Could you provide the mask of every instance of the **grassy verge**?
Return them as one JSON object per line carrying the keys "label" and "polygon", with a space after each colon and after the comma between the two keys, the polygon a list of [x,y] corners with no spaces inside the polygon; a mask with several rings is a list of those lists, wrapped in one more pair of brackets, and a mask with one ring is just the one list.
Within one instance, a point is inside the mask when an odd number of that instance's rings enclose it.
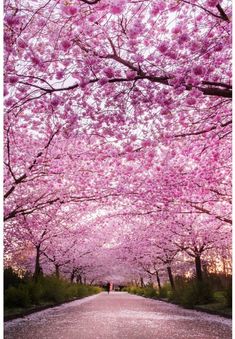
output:
{"label": "grassy verge", "polygon": [[200,311],[223,316],[226,317],[231,318],[232,314],[231,299],[231,287],[218,291],[214,291],[212,286],[207,282],[199,283],[194,280],[190,280],[192,281],[182,282],[181,280],[181,284],[176,286],[176,290],[172,292],[172,290],[168,284],[166,284],[162,287],[160,291],[156,289],[152,286],[143,287],[133,286],[129,286],[125,289],[127,292],[145,297],[164,301],[173,303],[185,307],[183,308],[194,309]]}
{"label": "grassy verge", "polygon": [[62,304],[62,303],[86,297],[95,294],[100,293],[102,289],[96,286],[73,284],[61,279],[52,276],[50,277],[43,277],[37,282],[30,280],[15,286],[10,286],[5,290],[4,297],[4,319],[6,320],[21,316],[50,307]]}

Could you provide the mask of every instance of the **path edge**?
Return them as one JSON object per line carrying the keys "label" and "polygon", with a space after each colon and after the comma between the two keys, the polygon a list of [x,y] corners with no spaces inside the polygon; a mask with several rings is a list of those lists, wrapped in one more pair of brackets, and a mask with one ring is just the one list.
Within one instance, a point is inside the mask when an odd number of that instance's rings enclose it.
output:
{"label": "path edge", "polygon": [[74,298],[66,301],[40,306],[37,307],[29,310],[27,310],[19,314],[7,315],[6,317],[4,314],[4,322],[6,322],[17,319],[22,318],[23,318],[34,313],[40,312],[46,310],[50,308],[54,308],[60,306],[74,301],[81,300],[94,296],[98,296],[99,294],[103,292],[103,291],[96,294],[93,294],[85,297],[79,298]]}

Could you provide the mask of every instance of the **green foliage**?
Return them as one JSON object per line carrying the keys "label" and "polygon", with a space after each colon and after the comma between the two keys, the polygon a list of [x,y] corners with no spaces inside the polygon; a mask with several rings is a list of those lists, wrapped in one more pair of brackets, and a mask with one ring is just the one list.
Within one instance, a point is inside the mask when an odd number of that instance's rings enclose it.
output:
{"label": "green foliage", "polygon": [[167,298],[168,298],[172,291],[170,284],[165,284],[164,287],[163,285],[159,291],[159,297],[164,299]]}
{"label": "green foliage", "polygon": [[54,303],[63,302],[68,300],[72,300],[76,298],[81,298],[85,297],[89,295],[96,294],[102,291],[102,289],[96,286],[92,286],[75,284],[70,284],[67,280],[59,279],[54,276],[49,276],[45,277],[41,277],[37,282],[27,279],[24,284],[21,284],[16,287],[12,286],[6,289],[4,299],[5,297],[5,308],[13,308],[20,307],[25,308],[33,305],[37,305],[44,304],[49,302]]}
{"label": "green foliage", "polygon": [[15,273],[11,267],[8,267],[4,269],[4,290],[8,289],[11,286],[17,287],[22,281],[22,279],[17,275],[19,274]]}
{"label": "green foliage", "polygon": [[214,290],[218,291],[223,290],[227,288],[228,288],[232,281],[232,279],[231,275],[226,275],[222,273],[217,274],[213,273],[207,273],[206,278],[205,280],[209,282],[213,287]]}
{"label": "green foliage", "polygon": [[66,300],[66,290],[68,285],[65,281],[58,279],[54,276],[50,276],[52,277],[45,277],[40,279],[40,281],[43,287],[42,299],[48,301],[55,302],[61,302],[65,300]]}
{"label": "green foliage", "polygon": [[224,296],[226,300],[226,304],[228,307],[232,307],[232,283],[225,289],[224,294]]}
{"label": "green foliage", "polygon": [[[205,305],[213,303],[219,304],[222,308],[227,307],[231,307],[232,303],[232,285],[226,277],[227,281],[223,276],[223,283],[220,275],[218,279],[213,274],[212,279],[209,274],[203,281],[199,281],[195,279],[188,279],[181,276],[175,277],[175,290],[172,289],[169,283],[164,284],[161,289],[157,291],[154,287],[150,286],[150,285],[143,288],[133,285],[126,287],[124,290],[130,293],[152,298],[163,298],[189,308],[200,305]],[[220,291],[214,290],[219,286],[224,286],[223,284],[228,285]]]}
{"label": "green foliage", "polygon": [[5,306],[9,308],[18,307],[25,307],[29,306],[31,301],[30,298],[29,292],[27,286],[23,285],[20,285],[17,287],[10,286],[5,292]]}
{"label": "green foliage", "polygon": [[127,292],[129,292],[127,293],[142,295],[142,291],[143,292],[141,288],[135,285],[130,285],[128,286],[124,289],[122,290]]}
{"label": "green foliage", "polygon": [[141,287],[133,285],[134,286],[130,286],[123,288],[123,291],[125,291],[129,293],[138,295],[146,297],[153,298],[158,297],[158,294],[156,289],[152,286]]}
{"label": "green foliage", "polygon": [[43,287],[41,283],[39,282],[29,281],[27,285],[26,285],[28,289],[30,298],[32,304],[39,305],[43,295]]}
{"label": "green foliage", "polygon": [[213,301],[213,290],[211,286],[208,282],[201,282],[194,280],[188,280],[190,281],[186,281],[179,286],[180,285],[177,285],[176,290],[172,292],[169,299],[186,307],[192,307],[195,305],[200,305],[209,303]]}
{"label": "green foliage", "polygon": [[146,286],[148,287],[144,288],[143,289],[144,294],[143,294],[145,297],[154,298],[158,297],[158,294],[156,289],[152,286]]}

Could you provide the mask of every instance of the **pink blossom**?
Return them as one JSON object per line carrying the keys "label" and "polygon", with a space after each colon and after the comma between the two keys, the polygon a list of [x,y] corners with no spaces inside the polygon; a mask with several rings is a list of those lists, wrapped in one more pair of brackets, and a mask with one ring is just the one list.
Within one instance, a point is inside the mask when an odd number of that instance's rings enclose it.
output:
{"label": "pink blossom", "polygon": [[62,48],[65,52],[69,50],[71,46],[71,42],[68,40],[64,40],[61,42],[61,46]]}
{"label": "pink blossom", "polygon": [[12,76],[10,76],[9,79],[10,84],[14,84],[17,83],[18,79],[18,76],[14,75]]}
{"label": "pink blossom", "polygon": [[189,41],[190,39],[188,34],[186,33],[184,33],[180,35],[178,39],[178,42],[180,45],[185,43]]}
{"label": "pink blossom", "polygon": [[9,92],[6,86],[4,86],[4,91],[3,95],[6,96],[10,93]]}
{"label": "pink blossom", "polygon": [[148,157],[151,159],[155,157],[155,151],[154,150],[150,150],[148,153]]}
{"label": "pink blossom", "polygon": [[120,14],[124,11],[124,7],[123,4],[119,3],[121,4],[116,3],[118,4],[114,4],[110,6],[110,12],[115,15],[119,15]]}
{"label": "pink blossom", "polygon": [[178,25],[174,27],[171,32],[174,34],[176,34],[181,33],[182,29],[182,27]]}
{"label": "pink blossom", "polygon": [[195,97],[188,96],[186,100],[187,104],[192,105],[193,105],[197,102],[196,101]]}
{"label": "pink blossom", "polygon": [[46,19],[44,18],[40,18],[38,22],[39,28],[41,25],[41,27],[45,25],[46,23]]}
{"label": "pink blossom", "polygon": [[40,65],[41,63],[41,62],[40,58],[34,55],[34,56],[31,57],[31,59],[32,63],[36,65]]}
{"label": "pink blossom", "polygon": [[219,0],[207,0],[207,5],[210,7],[215,7],[219,4]]}
{"label": "pink blossom", "polygon": [[14,26],[19,24],[20,22],[20,17],[13,15],[9,15],[5,16],[5,19],[8,25],[10,26]]}
{"label": "pink blossom", "polygon": [[4,105],[8,106],[8,107],[13,105],[15,102],[16,101],[12,98],[9,98],[4,101]]}
{"label": "pink blossom", "polygon": [[106,77],[104,77],[99,80],[99,84],[102,86],[108,83],[108,78]]}
{"label": "pink blossom", "polygon": [[111,67],[105,67],[107,68],[103,68],[105,69],[103,70],[105,75],[108,77],[106,78],[113,78],[114,76],[114,69]]}
{"label": "pink blossom", "polygon": [[205,71],[203,66],[199,65],[198,65],[194,67],[193,70],[194,74],[198,76],[200,76],[204,75]]}
{"label": "pink blossom", "polygon": [[133,57],[133,60],[138,63],[142,63],[144,60],[143,56],[139,54],[135,54]]}
{"label": "pink blossom", "polygon": [[57,106],[60,104],[60,98],[58,97],[53,97],[51,100],[51,105],[56,107]]}
{"label": "pink blossom", "polygon": [[125,145],[125,152],[132,152],[133,151],[133,147],[131,145],[127,145],[126,147]]}
{"label": "pink blossom", "polygon": [[154,17],[155,16],[158,14],[159,14],[160,10],[160,8],[158,4],[154,4],[152,7],[151,13]]}
{"label": "pink blossom", "polygon": [[27,44],[24,40],[20,39],[19,39],[17,43],[19,47],[23,49],[27,47]]}
{"label": "pink blossom", "polygon": [[78,10],[77,7],[73,6],[69,6],[69,7],[68,11],[71,16],[75,15],[75,13],[76,15]]}
{"label": "pink blossom", "polygon": [[134,79],[136,76],[136,72],[134,71],[128,70],[127,72],[126,70],[126,75],[127,79]]}
{"label": "pink blossom", "polygon": [[137,140],[137,136],[135,135],[131,135],[130,138],[131,141],[136,141]]}
{"label": "pink blossom", "polygon": [[145,139],[147,140],[143,140],[142,143],[142,147],[146,147],[151,146],[152,142],[150,139]]}
{"label": "pink blossom", "polygon": [[223,49],[223,45],[220,43],[216,44],[216,46],[214,48],[215,51],[218,52],[222,51]]}
{"label": "pink blossom", "polygon": [[159,1],[158,4],[158,6],[161,11],[165,10],[166,6],[166,2],[164,1]]}
{"label": "pink blossom", "polygon": [[64,77],[64,71],[60,70],[61,71],[57,71],[56,74],[56,79],[60,80],[61,79]]}
{"label": "pink blossom", "polygon": [[128,161],[132,161],[135,160],[135,156],[134,153],[128,153],[126,157],[126,158]]}
{"label": "pink blossom", "polygon": [[166,42],[161,42],[158,46],[158,50],[162,53],[164,54],[168,50],[169,44]]}

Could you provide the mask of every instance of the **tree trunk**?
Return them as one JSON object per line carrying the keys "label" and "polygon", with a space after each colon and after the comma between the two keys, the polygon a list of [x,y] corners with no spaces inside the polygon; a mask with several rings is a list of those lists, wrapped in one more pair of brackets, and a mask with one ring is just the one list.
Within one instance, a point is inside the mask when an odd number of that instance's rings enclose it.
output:
{"label": "tree trunk", "polygon": [[202,277],[202,270],[201,263],[201,259],[200,255],[197,255],[195,258],[196,275],[196,277],[198,281],[202,281],[203,280]]}
{"label": "tree trunk", "polygon": [[56,278],[58,278],[59,280],[60,275],[59,268],[59,264],[55,264],[55,272]]}
{"label": "tree trunk", "polygon": [[140,277],[140,285],[143,289],[144,285],[143,277]]}
{"label": "tree trunk", "polygon": [[80,274],[78,274],[76,278],[77,283],[82,284],[82,278]]}
{"label": "tree trunk", "polygon": [[36,281],[38,281],[39,276],[42,274],[42,270],[40,264],[40,245],[37,245],[36,248],[36,253],[35,264],[35,268],[33,276],[33,279]]}
{"label": "tree trunk", "polygon": [[158,272],[159,271],[156,271],[156,276],[159,290],[160,292],[161,288],[160,278]]}
{"label": "tree trunk", "polygon": [[175,286],[173,277],[171,269],[170,265],[169,267],[168,265],[167,270],[168,274],[170,283],[171,284],[171,288],[174,290],[175,290]]}
{"label": "tree trunk", "polygon": [[70,281],[72,284],[75,276],[75,270],[73,270],[70,276]]}

